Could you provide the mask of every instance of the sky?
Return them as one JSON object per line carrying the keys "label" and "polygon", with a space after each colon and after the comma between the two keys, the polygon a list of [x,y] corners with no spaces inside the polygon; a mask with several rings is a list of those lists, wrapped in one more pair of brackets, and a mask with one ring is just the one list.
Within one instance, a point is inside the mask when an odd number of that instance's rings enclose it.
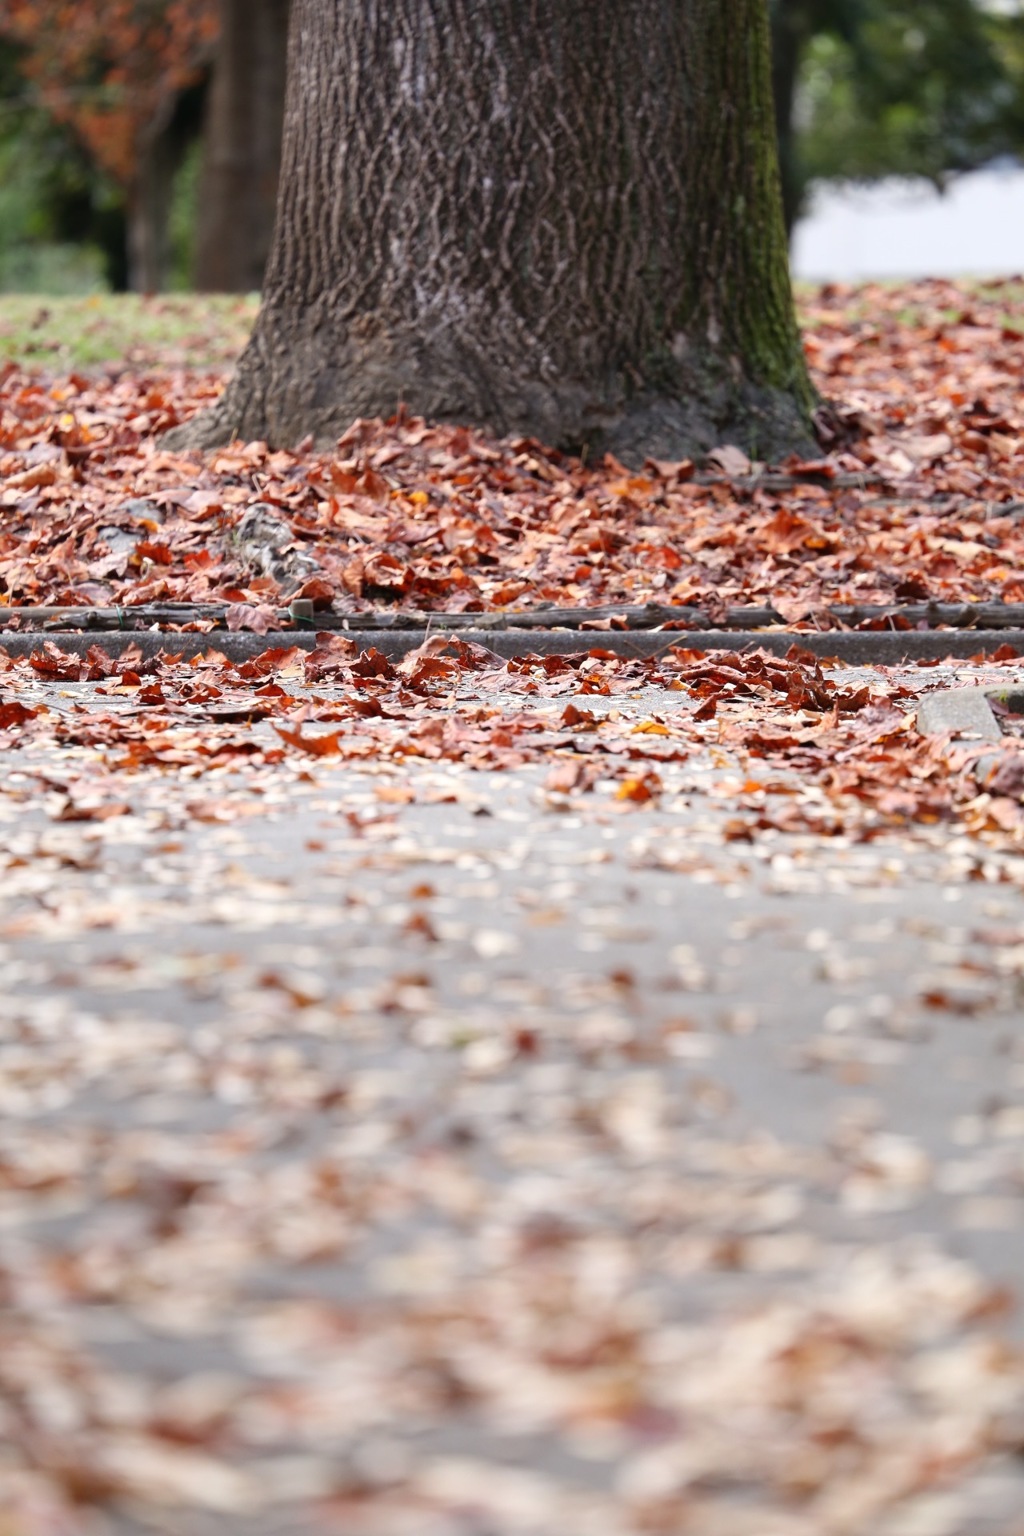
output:
{"label": "sky", "polygon": [[810,280],[848,280],[861,278],[1024,274],[1024,169],[1010,167],[979,172],[955,179],[942,195],[924,181],[887,180],[872,187],[828,186],[819,188],[813,198],[809,215],[796,226],[793,247],[794,276]]}

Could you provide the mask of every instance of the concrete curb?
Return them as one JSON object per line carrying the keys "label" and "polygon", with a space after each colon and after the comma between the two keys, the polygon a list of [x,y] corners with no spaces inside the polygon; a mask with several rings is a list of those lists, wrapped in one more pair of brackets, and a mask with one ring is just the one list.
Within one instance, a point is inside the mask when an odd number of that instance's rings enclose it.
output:
{"label": "concrete curb", "polygon": [[[530,654],[569,655],[599,649],[627,659],[653,657],[674,646],[703,651],[761,649],[784,656],[794,644],[818,657],[834,657],[852,665],[874,664],[893,665],[920,660],[964,659],[1008,646],[1024,658],[1024,630],[943,630],[802,632],[785,630],[753,631],[706,630],[660,631],[460,630],[457,639],[483,646],[503,659]],[[0,632],[0,648],[12,656],[29,656],[49,640],[65,651],[83,656],[92,646],[116,657],[130,645],[138,645],[146,659],[163,652],[189,658],[215,650],[232,661],[244,661],[273,648],[313,648],[316,642],[313,631],[289,630],[258,635],[248,631],[216,631],[203,634],[146,630],[84,632],[51,630]],[[400,659],[443,630],[352,631],[348,636],[363,650],[373,647],[392,660]]]}

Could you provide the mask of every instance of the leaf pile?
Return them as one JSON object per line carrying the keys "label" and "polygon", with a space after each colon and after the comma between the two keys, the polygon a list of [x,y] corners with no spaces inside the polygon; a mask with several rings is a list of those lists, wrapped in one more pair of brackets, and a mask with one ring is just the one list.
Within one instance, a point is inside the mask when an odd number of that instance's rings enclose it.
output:
{"label": "leaf pile", "polygon": [[480,433],[404,419],[356,423],[331,453],[270,451],[262,444],[238,444],[204,459],[165,451],[159,436],[217,395],[220,378],[189,373],[41,376],[9,364],[0,383],[0,596],[6,604],[136,605],[163,601],[265,605],[282,596],[276,580],[243,561],[230,536],[248,510],[261,503],[285,521],[296,547],[320,567],[300,593],[342,614],[394,606],[448,612],[659,602],[705,608],[773,601],[794,622],[828,602],[1024,601],[1024,424],[1018,394],[1024,354],[1020,285],[977,290],[936,282],[900,288],[823,289],[805,306],[806,342],[820,388],[835,404],[824,425],[834,450],[814,464],[789,466],[792,481],[771,490],[739,451],[726,448],[709,465],[718,483],[704,484],[691,463],[650,463],[637,474],[608,459],[589,467],[529,441],[494,442]]}

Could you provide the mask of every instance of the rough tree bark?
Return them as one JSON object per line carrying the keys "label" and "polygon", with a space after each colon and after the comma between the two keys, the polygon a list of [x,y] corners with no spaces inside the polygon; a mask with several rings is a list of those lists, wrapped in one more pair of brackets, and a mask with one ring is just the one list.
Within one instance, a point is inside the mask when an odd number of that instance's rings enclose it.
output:
{"label": "rough tree bark", "polygon": [[761,458],[808,445],[811,395],[793,312],[775,145],[766,0],[293,0],[279,212],[261,309],[252,337],[220,405],[180,434],[177,442],[210,447],[235,435],[291,445],[307,434],[330,441],[360,416],[389,415],[401,404],[434,419],[475,423],[573,448],[672,458],[731,439]]}
{"label": "rough tree bark", "polygon": [[284,107],[289,0],[220,0],[220,37],[207,110],[200,189],[195,284],[202,291],[249,292],[261,287],[273,230]]}

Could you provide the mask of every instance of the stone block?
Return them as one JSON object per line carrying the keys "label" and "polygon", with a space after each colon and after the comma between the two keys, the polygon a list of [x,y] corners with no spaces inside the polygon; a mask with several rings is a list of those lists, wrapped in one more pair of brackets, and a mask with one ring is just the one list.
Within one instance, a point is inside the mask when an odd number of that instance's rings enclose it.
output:
{"label": "stone block", "polygon": [[917,714],[917,729],[924,734],[949,733],[958,737],[994,741],[1000,741],[1002,733],[985,691],[981,687],[943,690],[923,696],[919,703]]}

